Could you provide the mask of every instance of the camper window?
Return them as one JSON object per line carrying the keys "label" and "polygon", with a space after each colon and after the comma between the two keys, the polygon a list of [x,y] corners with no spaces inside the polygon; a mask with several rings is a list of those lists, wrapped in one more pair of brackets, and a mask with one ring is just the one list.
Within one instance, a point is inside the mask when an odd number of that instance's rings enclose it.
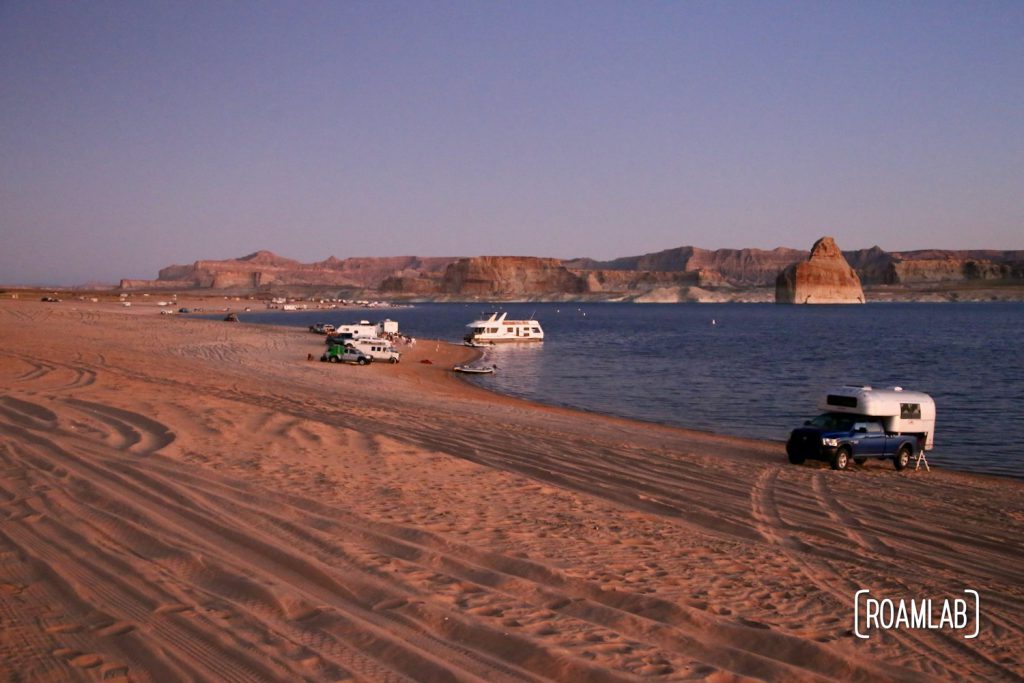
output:
{"label": "camper window", "polygon": [[858,404],[857,398],[852,396],[832,395],[831,394],[827,396],[827,404],[851,408],[856,408]]}
{"label": "camper window", "polygon": [[920,404],[912,403],[900,403],[901,413],[901,419],[921,419],[921,408]]}

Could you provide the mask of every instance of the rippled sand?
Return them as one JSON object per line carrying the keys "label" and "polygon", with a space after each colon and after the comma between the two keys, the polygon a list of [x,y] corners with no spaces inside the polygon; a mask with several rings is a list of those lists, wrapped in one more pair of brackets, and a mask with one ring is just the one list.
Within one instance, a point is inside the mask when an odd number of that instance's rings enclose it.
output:
{"label": "rippled sand", "polygon": [[[944,472],[898,474],[886,463],[837,474],[822,465],[788,466],[779,444],[729,438],[538,406],[475,389],[448,372],[469,350],[421,340],[400,365],[338,366],[305,360],[322,350],[322,338],[303,331],[181,319],[138,307],[127,313],[113,305],[3,301],[0,308],[0,674],[4,680],[178,681],[604,680],[1015,680],[1024,675],[1024,488],[1019,482]],[[965,587],[981,592],[982,632],[975,641],[952,632],[896,631],[861,641],[851,636],[853,592],[860,588],[905,598],[959,596]]]}

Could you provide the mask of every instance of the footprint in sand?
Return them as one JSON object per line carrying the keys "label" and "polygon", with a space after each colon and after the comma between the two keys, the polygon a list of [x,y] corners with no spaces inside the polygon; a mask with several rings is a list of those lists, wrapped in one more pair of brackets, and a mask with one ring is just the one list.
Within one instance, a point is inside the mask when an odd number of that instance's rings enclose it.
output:
{"label": "footprint in sand", "polygon": [[82,654],[69,660],[72,665],[81,668],[90,669],[98,666],[103,662],[102,657],[96,654]]}
{"label": "footprint in sand", "polygon": [[390,599],[379,602],[371,607],[375,611],[390,610],[402,607],[408,604],[408,600],[401,598],[397,598],[393,599]]}
{"label": "footprint in sand", "polygon": [[122,681],[126,682],[130,680],[128,667],[116,664],[112,665],[108,664],[101,669],[103,681],[108,683],[112,681],[115,683]]}
{"label": "footprint in sand", "polygon": [[101,636],[120,636],[131,632],[136,629],[136,625],[126,622],[116,622],[97,631],[97,634]]}

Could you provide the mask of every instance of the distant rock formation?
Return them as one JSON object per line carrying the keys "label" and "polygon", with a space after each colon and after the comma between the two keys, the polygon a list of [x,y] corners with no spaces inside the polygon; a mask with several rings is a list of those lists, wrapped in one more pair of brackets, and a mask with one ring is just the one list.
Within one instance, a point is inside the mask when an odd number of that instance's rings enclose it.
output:
{"label": "distant rock formation", "polygon": [[441,282],[441,293],[473,296],[534,297],[552,293],[565,294],[579,294],[586,291],[586,283],[563,266],[560,260],[550,258],[528,257],[505,257],[486,256],[461,259],[448,266]]}
{"label": "distant rock formation", "polygon": [[[708,250],[688,246],[607,261],[579,258],[565,261],[536,257],[480,256],[470,258],[448,257],[398,257],[334,258],[306,264],[262,250],[237,259],[197,261],[189,265],[176,265],[163,268],[155,280],[122,279],[121,290],[207,290],[237,294],[276,294],[357,298],[385,295],[393,298],[447,300],[505,299],[559,300],[574,299],[650,302],[697,301],[772,301],[778,274],[793,262],[806,261],[810,252],[789,248]],[[951,299],[958,288],[968,297],[1024,297],[1024,266],[1024,251],[969,250],[963,251],[928,250],[888,253],[878,246],[839,254],[856,272],[872,298],[898,298],[905,293]]]}
{"label": "distant rock formation", "polygon": [[807,252],[788,248],[777,248],[773,250],[747,249],[729,249],[709,250],[687,246],[639,256],[628,257],[602,262],[589,259],[577,259],[564,263],[568,268],[583,270],[676,272],[703,273],[705,279],[718,279],[736,286],[763,286],[771,283],[781,269],[797,260],[807,257]]}
{"label": "distant rock formation", "polygon": [[960,283],[985,281],[1010,283],[1024,281],[1024,250],[923,250],[900,252],[887,252],[876,246],[869,249],[844,253],[850,264],[858,273],[864,285],[914,285],[936,283]]}
{"label": "distant rock formation", "polygon": [[[987,281],[1012,283],[1024,281],[1024,250],[924,250],[900,252],[887,252],[877,246],[866,249],[842,252],[845,259],[857,272],[863,285],[907,285]],[[582,258],[564,262],[569,269],[579,270],[683,272],[701,272],[703,282],[709,282],[715,278],[734,287],[750,287],[773,286],[780,269],[810,256],[808,251],[780,247],[772,250],[748,249],[730,249],[708,250],[692,247],[680,247],[655,253],[603,261]]]}
{"label": "distant rock formation", "polygon": [[195,286],[194,282],[190,280],[176,280],[172,279],[160,280],[130,279],[121,279],[118,289],[125,291],[162,290],[173,291],[193,289]]}
{"label": "distant rock formation", "polygon": [[848,263],[832,237],[823,237],[816,241],[807,260],[790,265],[781,271],[776,280],[776,303],[801,304],[853,304],[865,302],[863,289],[858,275]]}
{"label": "distant rock formation", "polygon": [[282,257],[268,251],[258,251],[240,258],[221,260],[199,260],[190,265],[173,265],[160,270],[158,280],[121,280],[121,289],[128,290],[157,289],[207,289],[245,291],[249,292],[294,287],[315,287],[358,290],[376,290],[386,278],[407,273],[439,273],[455,259],[443,257],[430,258],[408,257],[357,258],[339,259],[332,256],[323,261],[307,264]]}
{"label": "distant rock formation", "polygon": [[[687,287],[697,285],[728,286],[717,273],[702,271],[665,272],[613,270],[586,270],[566,267],[564,262],[551,258],[487,256],[461,259],[449,265],[442,276],[422,274],[406,277],[391,277],[382,282],[381,291],[392,294],[439,297],[448,299],[497,297],[502,298],[541,299],[589,298],[646,301],[666,297],[676,301],[694,300],[685,293]],[[659,289],[660,294],[653,297],[641,298]]]}
{"label": "distant rock formation", "polygon": [[382,283],[381,290],[388,293],[453,299],[508,298],[526,299],[557,298],[582,294],[587,291],[586,279],[566,269],[558,259],[534,257],[482,256],[459,259],[448,265],[441,276],[422,273],[416,276],[390,277]]}

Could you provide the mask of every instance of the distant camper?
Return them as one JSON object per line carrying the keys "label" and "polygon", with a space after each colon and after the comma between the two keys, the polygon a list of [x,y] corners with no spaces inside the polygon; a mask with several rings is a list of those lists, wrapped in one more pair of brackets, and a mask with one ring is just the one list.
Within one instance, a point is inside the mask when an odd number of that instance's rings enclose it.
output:
{"label": "distant camper", "polygon": [[336,328],[334,333],[339,336],[351,336],[351,338],[377,338],[385,334],[398,334],[399,324],[395,321],[388,319],[375,323],[371,323],[367,320],[362,320],[355,324],[341,325]]}
{"label": "distant camper", "polygon": [[386,361],[392,363],[400,363],[401,355],[393,346],[389,341],[377,338],[369,338],[361,337],[359,338],[354,338],[345,342],[346,345],[357,349],[370,356],[376,361]]}

